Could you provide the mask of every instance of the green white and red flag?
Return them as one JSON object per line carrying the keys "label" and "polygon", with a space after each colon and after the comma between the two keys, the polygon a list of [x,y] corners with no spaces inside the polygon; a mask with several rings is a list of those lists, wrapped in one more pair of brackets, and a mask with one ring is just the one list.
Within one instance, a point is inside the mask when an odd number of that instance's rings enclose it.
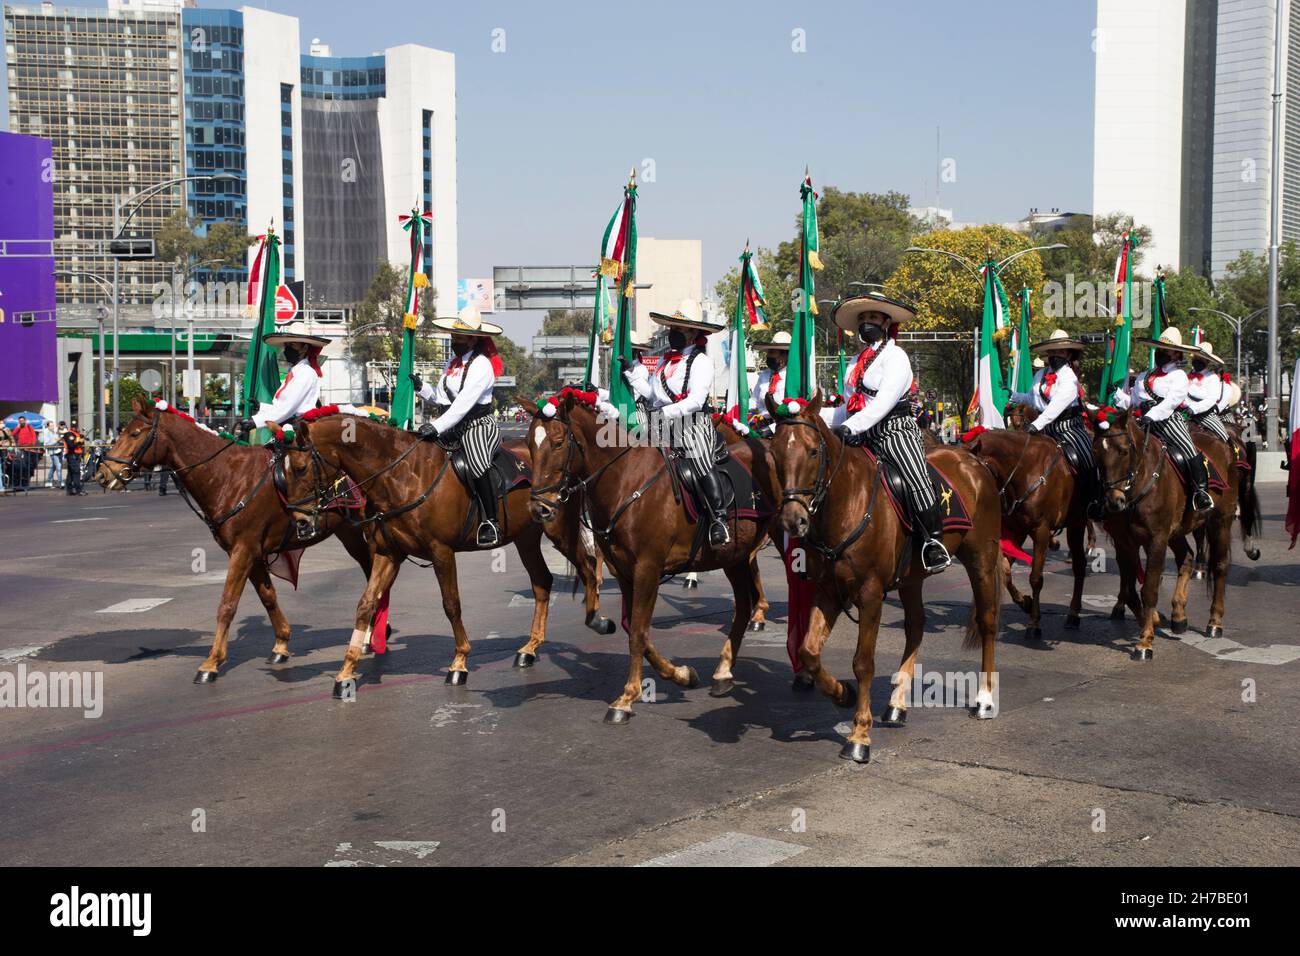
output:
{"label": "green white and red flag", "polygon": [[813,188],[811,178],[807,171],[799,189],[802,205],[802,228],[800,258],[800,278],[794,302],[794,316],[791,347],[787,368],[787,397],[810,399],[816,388],[815,355],[814,348],[816,305],[814,272],[822,269],[823,265],[819,257],[819,242],[816,205],[818,196]]}
{"label": "green white and red flag", "polygon": [[398,427],[409,429],[413,422],[415,392],[410,376],[414,369],[415,338],[419,320],[421,291],[430,285],[424,269],[425,259],[425,237],[432,223],[431,212],[421,212],[417,205],[410,213],[398,216],[401,228],[409,234],[410,256],[403,322],[402,346],[389,416],[390,423]]}
{"label": "green white and red flag", "polygon": [[977,353],[976,376],[976,391],[980,413],[980,423],[986,428],[1004,428],[1003,412],[1009,398],[1009,392],[1004,385],[1002,368],[998,353],[997,341],[1005,335],[1005,296],[997,275],[996,263],[990,256],[982,270],[984,277],[984,305]]}
{"label": "green white and red flag", "polygon": [[624,189],[624,198],[619,210],[611,221],[603,241],[599,271],[610,279],[617,296],[617,312],[613,325],[610,383],[610,401],[617,409],[626,428],[632,430],[638,426],[634,394],[620,371],[624,361],[630,364],[632,360],[631,337],[632,305],[635,283],[637,235],[635,220],[637,191],[634,168]]}
{"label": "green white and red flag", "polygon": [[[275,332],[276,293],[281,282],[280,241],[272,229],[264,237],[255,259],[256,291],[256,320],[246,362],[241,393],[241,417],[250,417],[261,403],[271,403],[281,384],[277,351],[263,341],[263,336]],[[258,429],[253,441],[264,443],[272,438],[269,429]]]}

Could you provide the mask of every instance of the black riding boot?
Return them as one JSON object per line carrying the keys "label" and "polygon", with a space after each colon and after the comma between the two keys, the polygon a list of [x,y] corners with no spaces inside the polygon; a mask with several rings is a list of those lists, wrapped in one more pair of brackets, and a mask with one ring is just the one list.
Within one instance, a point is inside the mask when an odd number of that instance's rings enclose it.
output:
{"label": "black riding boot", "polygon": [[701,463],[696,466],[698,470],[697,481],[706,501],[706,505],[710,513],[709,542],[712,547],[719,547],[726,545],[730,540],[726,510],[721,486],[717,476],[712,468]]}
{"label": "black riding boot", "polygon": [[491,470],[474,479],[475,490],[481,511],[482,520],[477,530],[476,542],[478,547],[494,547],[500,544],[500,531],[497,521],[497,500],[491,481]]}
{"label": "black riding boot", "polygon": [[1089,485],[1087,489],[1088,499],[1086,510],[1086,517],[1092,520],[1102,520],[1105,516],[1104,484],[1099,470],[1094,469],[1089,478]]}
{"label": "black riding boot", "polygon": [[1204,459],[1199,452],[1188,461],[1187,468],[1189,483],[1192,487],[1191,500],[1193,509],[1198,512],[1204,512],[1212,510],[1214,506],[1213,500],[1208,490],[1208,475]]}
{"label": "black riding boot", "polygon": [[953,560],[943,543],[943,514],[941,506],[937,503],[918,514],[922,542],[921,551],[921,561],[924,568],[928,573],[937,573],[947,568]]}

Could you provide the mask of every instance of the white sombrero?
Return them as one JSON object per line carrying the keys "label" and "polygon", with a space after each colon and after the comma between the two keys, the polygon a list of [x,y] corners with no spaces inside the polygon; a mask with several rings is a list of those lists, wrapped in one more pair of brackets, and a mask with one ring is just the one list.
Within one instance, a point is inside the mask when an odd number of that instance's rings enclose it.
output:
{"label": "white sombrero", "polygon": [[484,321],[477,305],[471,303],[462,308],[457,316],[453,318],[446,317],[433,319],[433,325],[441,330],[457,334],[472,335],[493,336],[501,334],[503,330],[500,326]]}
{"label": "white sombrero", "polygon": [[1181,332],[1175,327],[1170,326],[1162,331],[1158,339],[1142,338],[1137,340],[1137,344],[1154,348],[1158,350],[1173,351],[1189,354],[1200,354],[1202,350],[1197,345],[1187,345],[1183,343]]}
{"label": "white sombrero", "polygon": [[1211,362],[1221,367],[1226,364],[1224,360],[1214,353],[1212,343],[1207,339],[1200,343],[1199,348],[1204,354],[1200,356],[1193,354],[1193,359],[1202,358],[1207,359]]}
{"label": "white sombrero", "polygon": [[773,351],[775,350],[786,351],[790,349],[792,340],[791,335],[787,332],[783,330],[775,333],[771,340],[763,342],[757,342],[753,343],[753,348],[757,349]]}
{"label": "white sombrero", "polygon": [[681,327],[703,332],[710,333],[721,331],[725,326],[705,321],[699,302],[693,299],[683,299],[675,313],[669,314],[650,312],[650,318],[660,325]]}
{"label": "white sombrero", "polygon": [[906,304],[875,292],[870,292],[845,299],[836,305],[832,315],[834,323],[841,329],[848,332],[855,332],[860,324],[864,315],[873,312],[883,313],[889,317],[890,324],[901,324],[916,318],[916,310]]}
{"label": "white sombrero", "polygon": [[308,326],[300,320],[289,323],[285,326],[263,336],[263,340],[267,345],[278,346],[291,342],[297,342],[310,346],[324,348],[331,341],[327,338],[310,334]]}
{"label": "white sombrero", "polygon": [[1055,329],[1047,340],[1031,345],[1030,352],[1063,351],[1083,351],[1084,343],[1077,339],[1072,338],[1067,332],[1061,329]]}

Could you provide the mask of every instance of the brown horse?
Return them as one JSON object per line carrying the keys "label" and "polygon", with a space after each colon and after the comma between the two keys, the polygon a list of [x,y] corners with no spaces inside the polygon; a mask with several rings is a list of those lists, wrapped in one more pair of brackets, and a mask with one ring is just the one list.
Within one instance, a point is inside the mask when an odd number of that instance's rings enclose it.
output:
{"label": "brown horse", "polygon": [[[897,514],[881,493],[883,485],[876,461],[863,450],[846,446],[820,418],[820,396],[793,415],[779,419],[771,450],[782,490],[780,520],[785,531],[806,541],[810,577],[817,585],[807,636],[799,654],[813,682],[840,707],[855,707],[852,731],[840,755],[863,764],[870,759],[870,689],[875,669],[875,651],[884,595],[896,586],[904,607],[905,649],[888,706],[880,721],[886,726],[901,726],[906,720],[908,694],[926,622],[922,591],[925,577],[916,548],[908,556],[909,538]],[[929,461],[941,468],[967,505],[972,526],[964,532],[947,532],[943,543],[962,560],[973,590],[974,600],[964,646],[982,646],[981,672],[973,717],[996,717],[994,651],[999,624],[1002,567],[999,542],[1000,512],[997,487],[989,470],[963,449],[938,448],[926,454]],[[858,609],[858,642],[852,665],[859,687],[838,681],[821,667],[821,651],[838,617],[850,604]]]}
{"label": "brown horse", "polygon": [[[751,558],[751,573],[754,586],[753,601],[753,611],[749,624],[749,630],[753,632],[763,632],[766,628],[766,614],[771,604],[767,601],[758,563],[757,551]],[[743,436],[722,420],[715,425],[724,442],[728,447],[754,442],[765,456],[768,441],[755,434]]]}
{"label": "brown horse", "polygon": [[1008,573],[1005,584],[1013,602],[1031,616],[1027,636],[1033,640],[1042,638],[1040,597],[1045,560],[1055,531],[1065,527],[1075,582],[1064,627],[1072,630],[1080,627],[1081,602],[1086,570],[1085,536],[1087,529],[1085,486],[1072,472],[1059,445],[1047,435],[1001,429],[980,431],[968,444],[969,450],[988,466],[997,481],[1003,511],[1002,533],[1018,547],[1028,538],[1032,540],[1033,552],[1030,573],[1030,595],[1020,594]]}
{"label": "brown horse", "polygon": [[[650,623],[664,573],[722,568],[733,588],[735,612],[713,678],[712,696],[724,696],[733,688],[732,666],[737,657],[750,617],[754,588],[751,572],[754,556],[766,539],[767,520],[736,518],[731,523],[731,542],[718,549],[711,547],[675,500],[673,480],[663,450],[631,439],[620,425],[599,423],[594,409],[568,394],[562,399],[553,418],[535,414],[527,433],[536,486],[529,507],[536,521],[552,521],[565,496],[578,486],[584,487],[597,540],[623,591],[624,623],[629,635],[629,672],[623,691],[606,712],[606,723],[626,723],[633,715],[633,702],[642,696],[642,658],[647,659],[660,677],[689,689],[698,686],[699,678],[693,666],[677,666],[660,654],[649,638]],[[763,454],[761,444],[747,442],[731,446],[732,453],[752,471],[754,456]]]}
{"label": "brown horse", "polygon": [[[135,413],[99,466],[96,479],[108,490],[123,490],[133,475],[160,465],[175,472],[177,486],[200,514],[229,560],[211,651],[194,678],[195,683],[213,683],[227,657],[229,630],[246,582],[251,579],[271,621],[276,641],[268,662],[278,664],[289,660],[290,626],[279,604],[266,559],[287,550],[310,547],[335,535],[369,578],[371,567],[371,551],[362,532],[348,524],[339,509],[322,513],[309,538],[298,538],[295,519],[283,508],[272,477],[272,458],[266,448],[236,444],[176,414],[160,411],[138,398],[131,403]],[[288,451],[289,467],[307,467],[307,455]]]}
{"label": "brown horse", "polygon": [[[1094,450],[1106,488],[1106,529],[1114,541],[1120,570],[1120,595],[1111,617],[1122,618],[1125,604],[1141,622],[1141,631],[1133,655],[1136,660],[1152,660],[1160,583],[1167,551],[1172,548],[1178,570],[1169,627],[1175,634],[1187,631],[1186,605],[1194,555],[1185,537],[1204,527],[1210,554],[1209,569],[1212,598],[1207,637],[1223,636],[1224,597],[1231,554],[1231,528],[1238,505],[1238,482],[1232,474],[1235,458],[1225,443],[1200,429],[1193,433],[1194,443],[1227,480],[1224,491],[1210,491],[1216,506],[1206,514],[1193,511],[1175,466],[1166,458],[1164,443],[1146,428],[1140,427],[1129,412],[1113,411],[1106,414],[1107,428],[1094,432]],[[1140,603],[1136,589],[1140,546],[1148,552]],[[1258,507],[1252,492],[1242,506],[1252,511],[1250,519],[1243,519],[1243,535],[1254,525]]]}
{"label": "brown horse", "polygon": [[[473,499],[453,472],[448,454],[435,442],[421,440],[413,433],[354,415],[338,414],[298,423],[298,440],[327,467],[350,474],[367,498],[366,532],[372,546],[373,562],[366,588],[358,604],[352,636],[334,688],[335,697],[348,697],[380,596],[390,588],[407,556],[431,561],[438,579],[444,610],[452,626],[456,650],[445,681],[456,686],[467,684],[470,641],[462,619],[455,556],[458,551],[478,550],[473,541],[473,523],[467,520]],[[542,528],[532,521],[528,509],[528,486],[519,484],[507,492],[501,505],[502,546],[513,541],[530,579],[535,605],[528,641],[516,652],[515,667],[532,667],[544,639],[553,579],[541,552]],[[576,507],[559,512],[544,530],[588,584],[588,625],[600,633],[612,633],[612,623],[594,613],[593,603],[598,600],[594,555],[583,545]],[[518,442],[505,442],[505,447],[527,455]]]}

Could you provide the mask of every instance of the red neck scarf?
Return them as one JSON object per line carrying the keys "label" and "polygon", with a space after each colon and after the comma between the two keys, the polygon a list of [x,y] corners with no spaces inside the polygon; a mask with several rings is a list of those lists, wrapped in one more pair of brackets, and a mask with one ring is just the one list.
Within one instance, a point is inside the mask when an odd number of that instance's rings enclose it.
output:
{"label": "red neck scarf", "polygon": [[503,362],[492,339],[482,336],[481,345],[467,353],[469,357],[467,361],[458,355],[454,356],[447,368],[447,374],[451,374],[460,370],[463,365],[467,367],[476,355],[481,354],[489,358],[495,376],[501,376],[504,371]]}
{"label": "red neck scarf", "polygon": [[773,370],[772,376],[766,393],[770,395],[775,395],[775,390],[781,379],[781,370]]}

